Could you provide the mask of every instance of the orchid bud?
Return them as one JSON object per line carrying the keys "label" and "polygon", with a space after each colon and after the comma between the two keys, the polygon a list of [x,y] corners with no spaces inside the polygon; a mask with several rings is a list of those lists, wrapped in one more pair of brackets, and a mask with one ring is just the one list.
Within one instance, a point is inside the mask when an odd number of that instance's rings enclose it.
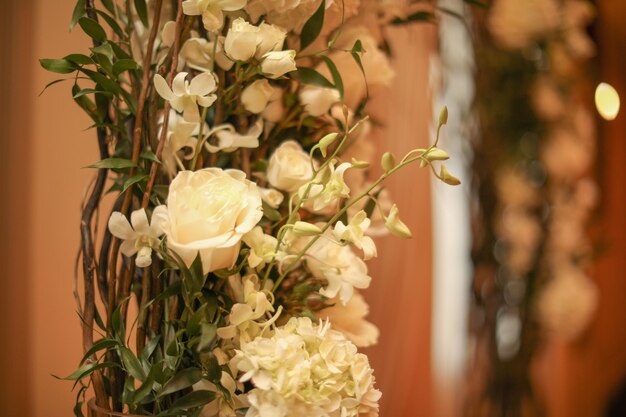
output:
{"label": "orchid bud", "polygon": [[315,236],[321,234],[322,230],[317,226],[310,223],[305,222],[301,221],[296,221],[292,229],[293,233],[297,236]]}
{"label": "orchid bud", "polygon": [[392,153],[388,152],[385,152],[382,157],[381,161],[381,165],[383,169],[385,172],[389,172],[391,170],[396,166],[395,159]]}
{"label": "orchid bud", "polygon": [[445,164],[442,164],[441,167],[439,176],[442,181],[449,185],[455,186],[460,184],[461,183],[459,179],[448,172],[447,168],[446,168]]}
{"label": "orchid bud", "polygon": [[439,126],[441,126],[447,124],[448,118],[448,111],[447,106],[443,106],[443,107],[440,112],[439,117]]}
{"label": "orchid bud", "polygon": [[410,230],[407,225],[402,222],[399,218],[399,211],[396,205],[394,204],[391,209],[385,223],[386,228],[394,235],[398,237],[405,238],[411,238],[412,234]]}
{"label": "orchid bud", "polygon": [[323,157],[327,157],[327,149],[331,144],[335,142],[338,136],[338,133],[330,133],[322,138],[319,142],[319,147],[321,154],[322,152]]}

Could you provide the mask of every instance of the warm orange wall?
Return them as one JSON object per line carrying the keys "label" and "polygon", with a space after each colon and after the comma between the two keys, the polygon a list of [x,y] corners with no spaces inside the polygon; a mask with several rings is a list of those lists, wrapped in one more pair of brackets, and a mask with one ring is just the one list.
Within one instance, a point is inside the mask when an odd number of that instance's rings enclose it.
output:
{"label": "warm orange wall", "polygon": [[[33,69],[32,83],[26,91],[31,101],[28,110],[32,127],[31,152],[27,166],[31,173],[29,214],[30,224],[29,242],[31,266],[29,297],[30,322],[28,328],[31,346],[29,383],[32,417],[66,417],[71,415],[74,394],[70,392],[72,383],[56,381],[50,374],[66,375],[74,370],[82,352],[78,318],[72,293],[74,260],[78,249],[80,202],[92,172],[79,168],[98,159],[93,131],[85,132],[91,121],[71,101],[70,83],[57,84],[40,97],[36,97],[44,85],[57,77],[40,69],[34,60],[30,63]],[[80,31],[70,34],[67,28],[75,1],[30,1],[32,16],[30,27],[34,34],[33,57],[60,57],[69,53],[86,50],[87,41]]]}

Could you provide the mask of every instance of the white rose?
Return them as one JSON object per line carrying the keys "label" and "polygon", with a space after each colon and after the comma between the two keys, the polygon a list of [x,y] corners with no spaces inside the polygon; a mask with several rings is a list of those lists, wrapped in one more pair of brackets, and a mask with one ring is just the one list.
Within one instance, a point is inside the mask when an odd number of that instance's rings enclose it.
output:
{"label": "white rose", "polygon": [[313,86],[305,86],[299,94],[299,101],[304,107],[305,111],[312,116],[317,117],[327,113],[333,104],[337,103],[340,99],[340,94],[336,89]]}
{"label": "white rose", "polygon": [[278,51],[282,50],[284,42],[286,38],[286,32],[282,29],[274,25],[263,23],[259,26],[257,50],[256,51],[256,57],[259,59],[267,53],[273,51]]}
{"label": "white rose", "polygon": [[241,102],[246,110],[252,113],[258,114],[264,111],[271,96],[273,95],[274,91],[272,87],[266,79],[262,79],[254,82],[244,89],[241,96]]}
{"label": "white rose", "polygon": [[225,39],[224,48],[227,55],[232,59],[238,61],[247,61],[254,57],[257,49],[259,28],[247,22],[242,18],[238,18],[233,21]]}
{"label": "white rose", "polygon": [[300,186],[311,180],[313,176],[313,170],[309,156],[296,141],[290,140],[284,142],[275,150],[270,159],[267,171],[267,178],[270,184],[275,188],[292,193],[298,190]]}
{"label": "white rose", "polygon": [[197,171],[181,171],[171,183],[167,202],[167,211],[162,218],[162,223],[167,239],[167,247],[181,257],[187,266],[191,265],[199,252],[204,273],[233,266],[238,256],[242,237],[256,226],[263,214],[261,196],[256,184],[246,179],[245,173],[238,170],[224,170],[217,168],[209,168]]}
{"label": "white rose", "polygon": [[293,50],[287,50],[283,51],[275,51],[269,52],[263,56],[263,60],[261,64],[261,69],[264,74],[270,78],[275,79],[280,77],[289,72],[297,70],[295,60],[296,52]]}
{"label": "white rose", "polygon": [[265,120],[269,122],[276,123],[280,121],[284,116],[285,110],[283,103],[283,91],[281,88],[272,86],[273,92],[269,99],[269,103],[268,104],[263,112],[262,116]]}

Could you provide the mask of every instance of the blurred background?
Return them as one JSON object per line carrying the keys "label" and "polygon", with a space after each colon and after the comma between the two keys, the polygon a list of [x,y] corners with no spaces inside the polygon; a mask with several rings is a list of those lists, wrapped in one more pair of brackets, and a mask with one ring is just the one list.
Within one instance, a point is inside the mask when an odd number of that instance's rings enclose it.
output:
{"label": "blurred background", "polygon": [[[442,141],[452,157],[449,168],[462,179],[463,186],[452,188],[433,182],[427,171],[405,170],[388,186],[415,238],[409,241],[381,238],[378,258],[370,265],[373,285],[365,294],[371,308],[369,317],[382,331],[379,346],[367,349],[376,372],[383,417],[512,416],[580,417],[626,416],[626,167],[626,115],[615,112],[613,90],[599,83],[610,83],[618,94],[626,95],[626,3],[622,0],[577,1],[494,0],[486,10],[457,0],[445,0],[438,3],[437,22],[395,26],[386,32],[396,76],[391,86],[375,97],[370,110],[385,124],[374,129],[380,148],[400,153],[432,142],[439,108],[446,103],[451,116]],[[99,159],[89,121],[72,101],[68,88],[54,86],[39,97],[44,86],[55,78],[39,67],[37,58],[62,56],[88,47],[85,37],[67,29],[74,1],[4,2],[0,20],[0,180],[2,189],[0,259],[0,411],[7,416],[70,417],[74,399],[70,383],[56,380],[52,375],[69,375],[81,357],[80,329],[73,296],[74,261],[78,250],[80,201],[92,175],[81,167]]]}

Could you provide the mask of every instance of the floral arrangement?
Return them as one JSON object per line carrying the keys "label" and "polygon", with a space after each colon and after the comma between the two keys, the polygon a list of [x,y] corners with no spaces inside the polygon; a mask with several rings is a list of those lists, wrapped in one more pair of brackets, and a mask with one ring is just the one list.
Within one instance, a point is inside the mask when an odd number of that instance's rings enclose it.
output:
{"label": "floral arrangement", "polygon": [[[476,302],[474,314],[483,318],[474,330],[480,345],[476,352],[474,369],[482,369],[482,390],[474,395],[470,415],[499,415],[502,405],[506,404],[517,415],[524,415],[526,409],[540,414],[543,407],[539,389],[532,387],[530,375],[531,363],[537,350],[546,339],[554,335],[570,341],[581,336],[591,320],[597,304],[597,289],[588,275],[593,252],[587,231],[598,193],[593,177],[595,146],[594,122],[589,109],[586,61],[594,54],[594,46],[584,30],[593,18],[593,6],[585,0],[535,0],[523,3],[512,0],[496,0],[484,18],[486,31],[480,31],[475,45],[479,70],[477,107],[481,132],[475,146],[475,168],[480,210],[475,213],[476,232],[474,259],[476,265],[475,288]],[[501,93],[493,100],[481,100],[481,92],[491,90],[495,84]]]}
{"label": "floral arrangement", "polygon": [[[380,396],[368,358],[356,349],[376,342],[379,330],[365,319],[368,308],[358,290],[367,288],[371,281],[365,261],[378,255],[372,236],[385,230],[404,239],[412,235],[382,187],[383,180],[412,163],[430,168],[436,177],[451,186],[460,183],[446,168],[447,152],[437,147],[438,139],[427,149],[411,149],[399,160],[389,153],[382,156],[380,176],[371,176],[369,162],[353,157],[367,138],[369,122],[364,108],[370,92],[389,83],[394,74],[377,35],[386,24],[404,24],[429,17],[432,13],[387,1],[252,0],[102,1],[78,0],[71,22],[94,40],[90,53],[40,60],[44,69],[71,75],[73,99],[94,122],[101,159],[89,167],[98,170],[84,202],[81,221],[82,297],[76,290],[76,301],[82,324],[84,353],[79,369],[67,377],[80,387],[74,414],[82,415],[87,391],[92,388],[96,398],[89,403],[91,415],[135,414],[169,416],[377,416]],[[97,212],[110,209],[106,231],[97,235]],[[104,192],[116,196],[112,209],[101,204]],[[448,118],[445,107],[439,117],[438,133]],[[137,316],[130,316],[131,303],[137,303]]]}

